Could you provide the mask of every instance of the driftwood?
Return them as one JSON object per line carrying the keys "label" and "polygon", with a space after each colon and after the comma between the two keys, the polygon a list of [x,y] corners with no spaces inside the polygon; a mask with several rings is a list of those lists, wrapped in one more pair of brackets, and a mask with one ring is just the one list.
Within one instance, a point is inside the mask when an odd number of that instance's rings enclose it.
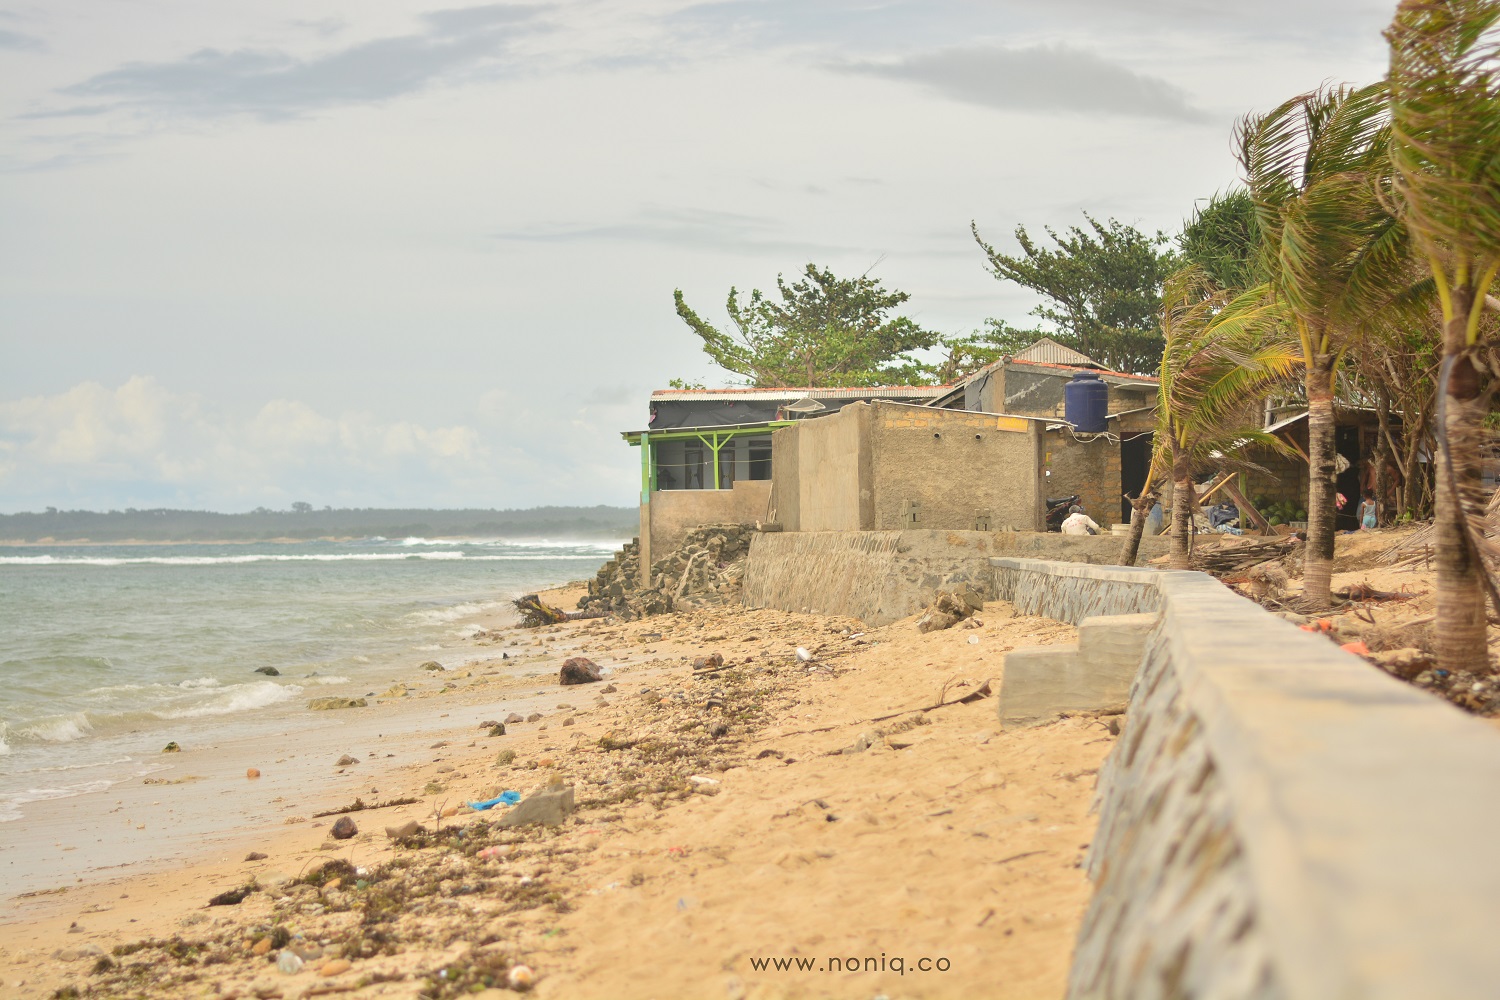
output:
{"label": "driftwood", "polygon": [[535,628],[564,622],[570,620],[567,612],[549,605],[541,601],[538,595],[532,594],[515,599],[512,603],[520,615],[521,625],[528,628]]}

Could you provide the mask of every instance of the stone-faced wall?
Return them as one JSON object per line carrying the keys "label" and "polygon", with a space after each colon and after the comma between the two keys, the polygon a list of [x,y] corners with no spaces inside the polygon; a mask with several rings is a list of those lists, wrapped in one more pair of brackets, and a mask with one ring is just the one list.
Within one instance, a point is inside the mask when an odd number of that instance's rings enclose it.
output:
{"label": "stone-faced wall", "polygon": [[1112,613],[1154,587],[1161,615],[1134,682],[1122,735],[1100,774],[1097,801],[1101,819],[1087,861],[1096,888],[1075,949],[1068,994],[1071,999],[1209,997],[1225,1000],[1440,997],[1458,1000],[1492,997],[1500,977],[1500,951],[1493,947],[1493,928],[1500,925],[1500,866],[1478,861],[1467,845],[1486,844],[1500,821],[1500,803],[1484,791],[1500,784],[1500,736],[1492,728],[1274,616],[1203,575],[1003,558],[994,560],[996,591],[1036,613],[1076,622],[1081,615]]}
{"label": "stone-faced wall", "polygon": [[[992,591],[990,558],[1001,555],[1031,555],[1104,564],[1118,560],[1124,540],[1116,537],[1065,536],[1057,533],[915,530],[895,531],[759,533],[752,538],[741,598],[746,606],[851,616],[873,625],[883,625],[915,613],[930,603],[936,591],[966,583],[987,591]],[[1148,560],[1167,552],[1168,538],[1142,538],[1140,557]]]}
{"label": "stone-faced wall", "polygon": [[[905,501],[919,503],[918,528],[966,530],[974,528],[976,511],[988,510],[991,529],[1037,530],[1042,527],[1041,445],[1040,422],[1007,416],[878,402],[870,404],[871,481],[873,494],[873,520],[868,526],[876,530],[902,530]],[[802,472],[805,482],[808,471],[805,463]],[[803,527],[808,527],[804,510]]]}

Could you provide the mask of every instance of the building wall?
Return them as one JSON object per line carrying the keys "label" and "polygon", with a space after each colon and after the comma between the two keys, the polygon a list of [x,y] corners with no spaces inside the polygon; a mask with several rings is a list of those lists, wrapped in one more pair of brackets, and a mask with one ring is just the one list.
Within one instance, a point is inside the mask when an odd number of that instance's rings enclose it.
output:
{"label": "building wall", "polygon": [[[884,625],[916,613],[931,602],[936,591],[966,583],[993,596],[993,557],[1016,556],[1095,564],[1113,564],[1119,561],[1125,538],[1063,535],[1057,533],[947,530],[758,533],[752,539],[741,599],[749,607],[852,616],[872,626]],[[1139,559],[1144,561],[1167,554],[1169,539],[1159,536],[1142,538]]]}
{"label": "building wall", "polygon": [[797,425],[797,444],[799,531],[858,530],[868,527],[871,488],[869,476],[871,404],[855,402],[834,415],[806,421]]}
{"label": "building wall", "polygon": [[[1000,388],[1003,398],[1003,405],[994,406],[990,411],[1062,419],[1065,414],[1064,388],[1071,378],[1072,370],[1037,371],[1011,367],[1006,370]],[[1155,397],[1155,384],[1143,382],[1141,388],[1125,388],[1107,382],[1108,388],[1107,413],[1114,414],[1153,404]]]}
{"label": "building wall", "polygon": [[800,481],[797,457],[800,426],[777,429],[772,436],[772,497],[771,504],[772,520],[782,525],[785,531],[799,531],[800,519]]}
{"label": "building wall", "polygon": [[[903,529],[902,514],[905,500],[916,500],[920,506],[919,529],[971,529],[978,510],[989,510],[991,529],[1037,530],[1042,526],[1041,435],[1039,422],[986,413],[918,407],[878,402],[871,405],[870,445],[873,506],[871,519],[864,527],[875,530]],[[805,484],[809,467],[804,463],[802,473]],[[811,530],[804,515],[803,530]]]}
{"label": "building wall", "polygon": [[1077,493],[1088,515],[1105,528],[1119,521],[1121,484],[1120,444],[1102,435],[1085,441],[1076,438],[1067,427],[1047,431],[1045,439],[1045,492],[1048,497],[1061,497]]}
{"label": "building wall", "polygon": [[729,523],[749,523],[765,520],[771,493],[771,481],[761,480],[737,481],[730,490],[677,490],[652,492],[648,505],[643,506],[641,572],[646,579],[651,564],[676,549],[689,530],[704,524]]}

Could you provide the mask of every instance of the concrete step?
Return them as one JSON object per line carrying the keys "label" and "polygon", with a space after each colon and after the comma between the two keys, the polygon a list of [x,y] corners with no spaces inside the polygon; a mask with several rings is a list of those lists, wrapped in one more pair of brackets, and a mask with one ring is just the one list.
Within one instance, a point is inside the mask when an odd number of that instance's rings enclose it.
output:
{"label": "concrete step", "polygon": [[1124,709],[1132,681],[1144,654],[1146,643],[1158,617],[1154,613],[1090,617],[1080,622],[1078,643],[1013,650],[1006,655],[997,708],[1002,729],[1014,729],[1043,724],[1066,712]]}

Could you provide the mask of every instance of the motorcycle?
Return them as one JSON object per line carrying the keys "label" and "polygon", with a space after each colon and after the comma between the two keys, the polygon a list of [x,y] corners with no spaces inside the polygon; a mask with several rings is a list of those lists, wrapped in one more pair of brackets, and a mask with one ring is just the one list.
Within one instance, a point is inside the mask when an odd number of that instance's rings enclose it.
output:
{"label": "motorcycle", "polygon": [[1045,521],[1047,531],[1061,531],[1062,523],[1069,515],[1069,510],[1072,505],[1078,503],[1080,499],[1079,495],[1075,494],[1069,496],[1057,498],[1047,498]]}

